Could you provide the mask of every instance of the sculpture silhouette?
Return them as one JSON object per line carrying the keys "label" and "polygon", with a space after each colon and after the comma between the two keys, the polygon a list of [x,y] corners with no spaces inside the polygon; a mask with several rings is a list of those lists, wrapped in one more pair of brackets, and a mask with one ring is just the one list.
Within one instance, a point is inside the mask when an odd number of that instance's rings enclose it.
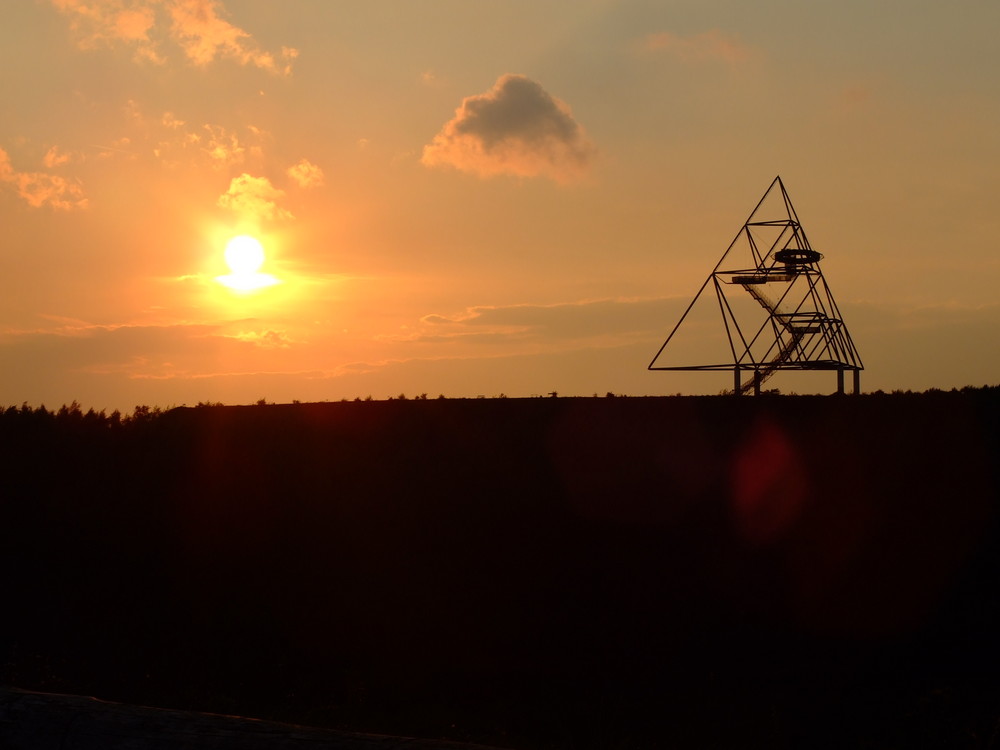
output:
{"label": "sculpture silhouette", "polygon": [[[838,393],[844,393],[844,372],[853,371],[855,394],[860,391],[860,372],[864,367],[819,265],[823,256],[811,247],[780,178],[776,177],[681,317],[649,365],[649,370],[693,370],[706,371],[733,370],[733,394],[760,393],[761,385],[778,370],[836,370]],[[706,343],[712,336],[703,308],[714,308],[706,291],[710,287],[715,293],[727,347],[715,355],[720,361],[698,364],[670,358],[683,347],[678,333],[687,321],[695,358],[708,356]],[[703,320],[694,323],[700,311]]]}

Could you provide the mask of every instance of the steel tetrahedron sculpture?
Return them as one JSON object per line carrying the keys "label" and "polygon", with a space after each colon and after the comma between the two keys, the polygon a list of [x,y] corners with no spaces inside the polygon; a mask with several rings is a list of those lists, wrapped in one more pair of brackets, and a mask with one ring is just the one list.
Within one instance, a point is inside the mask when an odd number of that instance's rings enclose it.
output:
{"label": "steel tetrahedron sculpture", "polygon": [[[811,247],[780,177],[776,177],[681,317],[649,365],[649,370],[733,371],[733,394],[760,393],[762,384],[779,370],[836,371],[838,392],[843,394],[845,372],[853,372],[853,392],[858,393],[863,365],[821,269],[822,255]],[[713,351],[707,342],[713,337],[726,344]],[[704,363],[698,364],[683,359],[685,354]]]}

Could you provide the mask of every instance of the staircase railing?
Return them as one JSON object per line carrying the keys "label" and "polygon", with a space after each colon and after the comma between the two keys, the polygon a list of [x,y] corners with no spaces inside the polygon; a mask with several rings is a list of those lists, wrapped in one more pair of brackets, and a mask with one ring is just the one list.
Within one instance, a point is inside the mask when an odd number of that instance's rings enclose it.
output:
{"label": "staircase railing", "polygon": [[761,284],[753,282],[744,276],[744,280],[737,280],[749,293],[773,318],[778,320],[789,334],[788,340],[783,341],[774,357],[765,364],[763,368],[754,370],[753,375],[741,383],[739,390],[741,395],[761,386],[783,363],[789,359],[799,345],[802,339],[807,333],[814,332],[815,327],[814,323],[803,325],[797,324],[787,315],[781,314],[778,310],[778,306],[767,297],[760,288]]}

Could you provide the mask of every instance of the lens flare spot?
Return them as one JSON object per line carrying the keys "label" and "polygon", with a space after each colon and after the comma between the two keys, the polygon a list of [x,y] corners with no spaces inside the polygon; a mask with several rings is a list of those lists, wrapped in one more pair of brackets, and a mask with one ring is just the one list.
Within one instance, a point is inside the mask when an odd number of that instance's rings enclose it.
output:
{"label": "lens flare spot", "polygon": [[767,544],[778,540],[788,532],[802,513],[809,494],[807,474],[795,446],[778,426],[769,422],[761,422],[753,429],[747,441],[736,452],[732,475],[733,511],[741,535],[752,544]]}

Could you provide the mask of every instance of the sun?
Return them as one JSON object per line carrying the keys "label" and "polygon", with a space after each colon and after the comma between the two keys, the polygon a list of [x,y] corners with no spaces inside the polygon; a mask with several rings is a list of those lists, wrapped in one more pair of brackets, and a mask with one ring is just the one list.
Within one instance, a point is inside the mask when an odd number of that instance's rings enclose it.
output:
{"label": "sun", "polygon": [[256,238],[246,235],[242,235],[232,238],[227,244],[224,254],[226,262],[234,275],[251,274],[257,273],[263,264],[265,259],[263,245]]}
{"label": "sun", "polygon": [[262,243],[257,239],[248,235],[239,235],[229,240],[224,251],[224,258],[232,273],[215,278],[218,282],[234,291],[241,292],[251,292],[281,283],[275,276],[259,272],[265,261],[265,253]]}

